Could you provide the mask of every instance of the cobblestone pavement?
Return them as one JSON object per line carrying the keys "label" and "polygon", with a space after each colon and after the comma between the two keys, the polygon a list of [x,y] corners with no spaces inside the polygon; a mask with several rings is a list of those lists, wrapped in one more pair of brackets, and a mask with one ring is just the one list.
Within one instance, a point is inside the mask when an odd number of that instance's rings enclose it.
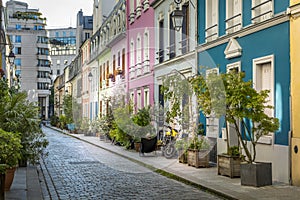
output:
{"label": "cobblestone pavement", "polygon": [[138,199],[218,199],[218,197],[179,182],[169,179],[154,172],[133,162],[97,147],[50,129],[44,128],[46,134],[49,141],[49,145],[47,149],[49,155],[41,161],[41,165],[40,170],[44,176],[43,195],[45,199]]}

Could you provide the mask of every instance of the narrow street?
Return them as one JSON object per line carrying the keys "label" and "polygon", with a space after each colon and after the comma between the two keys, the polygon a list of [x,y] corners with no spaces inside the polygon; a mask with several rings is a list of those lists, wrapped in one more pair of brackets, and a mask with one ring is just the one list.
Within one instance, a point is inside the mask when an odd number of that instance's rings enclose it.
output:
{"label": "narrow street", "polygon": [[41,163],[41,170],[45,180],[43,187],[43,194],[45,199],[190,199],[219,199],[217,197],[184,184],[167,178],[151,171],[133,162],[97,147],[53,130],[45,127],[43,129],[47,136],[49,143],[47,150],[49,154]]}

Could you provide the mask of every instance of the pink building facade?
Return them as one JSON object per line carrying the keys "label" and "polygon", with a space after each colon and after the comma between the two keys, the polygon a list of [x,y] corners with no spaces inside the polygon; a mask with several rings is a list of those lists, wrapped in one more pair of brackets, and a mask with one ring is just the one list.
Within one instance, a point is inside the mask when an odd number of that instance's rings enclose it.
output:
{"label": "pink building facade", "polygon": [[127,87],[127,91],[134,105],[135,111],[141,108],[154,104],[154,61],[155,57],[154,42],[154,10],[150,5],[153,0],[127,0],[127,15],[128,19],[127,24],[127,71],[126,75]]}

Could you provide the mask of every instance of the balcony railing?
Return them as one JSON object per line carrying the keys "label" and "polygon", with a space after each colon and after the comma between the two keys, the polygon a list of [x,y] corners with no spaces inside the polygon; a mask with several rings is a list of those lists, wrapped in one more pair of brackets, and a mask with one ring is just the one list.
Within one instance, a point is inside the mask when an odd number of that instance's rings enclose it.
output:
{"label": "balcony railing", "polygon": [[264,21],[272,17],[273,10],[272,9],[272,0],[267,0],[265,1],[260,3],[256,5],[255,5],[251,8],[252,12],[252,19],[251,17],[252,22],[259,22]]}
{"label": "balcony railing", "polygon": [[218,24],[215,24],[211,26],[206,29],[205,28],[206,38],[205,36],[206,42],[207,42],[211,41],[217,38],[218,34]]}
{"label": "balcony railing", "polygon": [[226,24],[226,33],[232,33],[236,31],[241,29],[242,23],[241,24],[242,20],[242,16],[240,12],[239,14],[233,16],[225,20]]}

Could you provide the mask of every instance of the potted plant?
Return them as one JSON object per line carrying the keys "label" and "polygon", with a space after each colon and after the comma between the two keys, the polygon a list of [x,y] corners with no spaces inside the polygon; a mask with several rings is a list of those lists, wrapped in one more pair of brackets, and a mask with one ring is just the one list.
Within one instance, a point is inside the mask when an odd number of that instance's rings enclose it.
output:
{"label": "potted plant", "polygon": [[227,152],[227,153],[220,154],[219,153],[217,162],[218,170],[218,175],[222,175],[227,176],[231,178],[238,177],[240,177],[240,171],[241,155],[238,146],[231,146]]}
{"label": "potted plant", "polygon": [[[22,147],[20,134],[16,133],[8,132],[5,131],[0,128],[0,175],[2,178],[1,184],[3,184],[4,184],[3,179],[5,180],[5,188],[4,186],[5,192],[9,190],[13,181],[14,175],[15,170],[18,164],[18,162],[21,156],[21,149]],[[0,187],[1,188],[3,188],[3,185]]]}
{"label": "potted plant", "polygon": [[[237,73],[230,73],[218,75],[213,73],[206,77],[201,74],[191,80],[195,92],[201,109],[205,115],[209,115],[213,111],[216,116],[225,115],[226,120],[230,123],[234,125],[237,136],[241,147],[245,155],[245,163],[241,164],[241,185],[260,186],[268,185],[272,184],[272,168],[271,163],[261,162],[256,162],[256,146],[261,137],[279,129],[279,120],[266,114],[266,109],[273,109],[273,107],[269,105],[267,99],[269,91],[267,90],[257,91],[254,89],[251,81],[244,81],[245,74],[242,72]],[[224,87],[220,87],[221,82]],[[250,150],[251,147],[252,153]]]}
{"label": "potted plant", "polygon": [[189,166],[190,165],[198,168],[199,167],[209,167],[209,149],[210,145],[207,139],[203,136],[201,136],[195,135],[191,140],[189,143],[188,150],[188,156],[187,161]]}
{"label": "potted plant", "polygon": [[188,157],[188,142],[187,138],[183,138],[181,139],[177,139],[175,145],[175,147],[178,153],[178,161],[181,163],[188,163],[187,159]]}
{"label": "potted plant", "polygon": [[39,112],[39,108],[34,103],[27,100],[27,92],[18,92],[13,88],[15,87],[9,88],[5,81],[1,80],[0,83],[0,128],[7,132],[20,133],[22,147],[20,152],[21,152],[20,164],[24,163],[25,166],[28,162],[35,164],[39,161],[40,156],[45,153],[44,150],[48,143],[48,142],[45,138],[45,134],[41,131],[40,124],[40,119],[38,118]]}

